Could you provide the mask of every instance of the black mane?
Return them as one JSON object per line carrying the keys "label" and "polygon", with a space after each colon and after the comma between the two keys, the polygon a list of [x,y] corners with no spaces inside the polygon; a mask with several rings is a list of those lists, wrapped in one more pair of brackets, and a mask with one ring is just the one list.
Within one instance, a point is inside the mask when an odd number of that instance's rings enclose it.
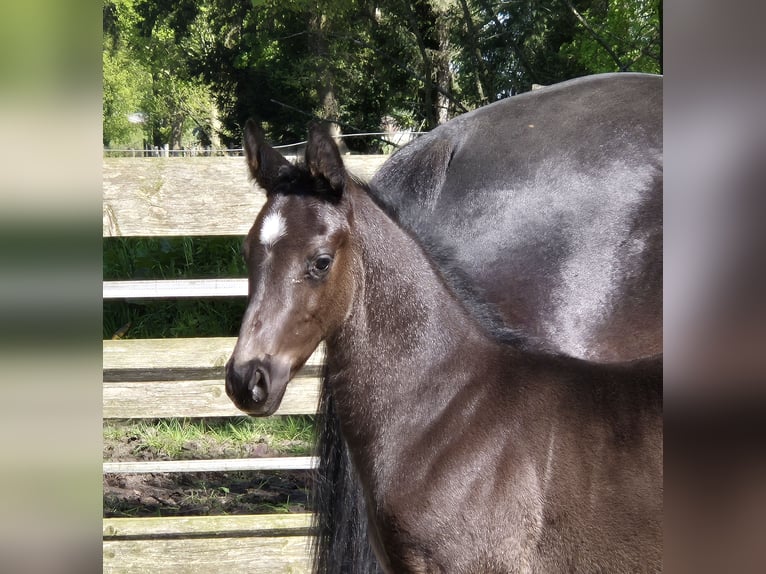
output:
{"label": "black mane", "polygon": [[279,170],[272,193],[288,196],[310,196],[328,201],[334,204],[340,201],[340,194],[332,188],[329,181],[323,176],[313,176],[302,160],[297,163],[283,166]]}

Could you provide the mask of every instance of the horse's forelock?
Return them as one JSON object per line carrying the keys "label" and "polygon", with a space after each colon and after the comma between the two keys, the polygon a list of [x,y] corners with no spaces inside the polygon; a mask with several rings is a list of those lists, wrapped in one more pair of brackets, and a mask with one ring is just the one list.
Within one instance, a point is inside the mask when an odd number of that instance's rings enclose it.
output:
{"label": "horse's forelock", "polygon": [[[337,204],[344,194],[338,192],[324,176],[312,174],[303,160],[299,160],[297,164],[281,167],[272,193],[287,196],[291,195],[310,196]],[[345,183],[346,187],[353,186],[368,193],[369,189],[368,184],[356,176],[347,172]]]}

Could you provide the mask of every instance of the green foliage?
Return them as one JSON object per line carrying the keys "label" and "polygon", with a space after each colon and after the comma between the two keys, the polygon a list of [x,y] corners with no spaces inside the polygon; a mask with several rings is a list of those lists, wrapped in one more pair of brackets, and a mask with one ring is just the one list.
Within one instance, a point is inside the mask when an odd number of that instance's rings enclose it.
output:
{"label": "green foliage", "polygon": [[148,71],[137,62],[131,59],[124,50],[112,51],[105,50],[102,55],[103,69],[103,137],[105,146],[120,145],[136,148],[142,148],[144,136],[142,127],[129,121],[131,114],[140,112],[146,94],[150,88],[151,81]]}
{"label": "green foliage", "polygon": [[[105,142],[135,138],[121,120],[107,120],[107,116],[123,114],[139,101],[148,118],[145,135],[153,143],[178,142],[195,127],[210,135],[218,135],[226,145],[239,147],[245,118],[255,116],[263,122],[269,135],[278,142],[301,141],[310,118],[330,116],[342,123],[345,132],[379,130],[384,117],[393,117],[402,127],[417,128],[433,125],[441,102],[446,101],[452,115],[496,99],[529,90],[533,83],[549,84],[585,74],[619,69],[654,72],[661,71],[660,0],[615,3],[602,0],[432,0],[402,1],[301,0],[288,3],[265,0],[234,2],[227,0],[178,1],[105,0],[105,50],[119,51],[105,58],[105,127]],[[220,116],[220,126],[215,123],[213,108]],[[152,82],[135,81],[148,75]]]}
{"label": "green foliage", "polygon": [[104,238],[103,262],[104,280],[129,279],[158,279],[204,277],[245,277],[246,269],[241,254],[242,237],[170,237],[148,238],[117,238]]}
{"label": "green foliage", "polygon": [[513,3],[493,2],[481,0],[475,3],[478,11],[478,27],[487,31],[478,40],[479,49],[487,62],[486,91],[490,100],[528,91],[533,84],[551,84],[586,73],[578,62],[568,60],[560,54],[561,47],[575,35],[575,22],[570,16],[563,2],[559,0],[521,0]]}
{"label": "green foliage", "polygon": [[[214,131],[213,122],[214,106],[210,87],[189,66],[189,54],[199,50],[210,37],[204,25],[204,13],[195,9],[194,3],[182,2],[173,4],[140,0],[105,0],[103,8],[104,19],[103,72],[104,99],[103,136],[105,146],[115,147],[120,146],[141,147],[145,144],[159,146],[167,144],[173,149],[198,143],[209,145]],[[128,118],[132,114],[142,114],[144,122],[131,124]]]}
{"label": "green foliage", "polygon": [[[592,29],[592,32],[582,28],[571,42],[562,48],[562,54],[567,58],[578,61],[591,73],[622,71],[661,73],[661,39],[659,31],[659,24],[661,5],[660,0],[635,0],[631,2],[595,2],[581,15]],[[611,55],[600,42],[599,39],[610,47]]]}
{"label": "green foliage", "polygon": [[117,146],[142,147],[144,137],[142,127],[129,121],[130,115],[140,112],[147,93],[151,86],[151,76],[149,71],[139,60],[135,58],[130,46],[130,37],[140,19],[131,0],[114,0],[104,2],[103,17],[104,35],[102,57],[103,89],[103,142],[105,146]]}

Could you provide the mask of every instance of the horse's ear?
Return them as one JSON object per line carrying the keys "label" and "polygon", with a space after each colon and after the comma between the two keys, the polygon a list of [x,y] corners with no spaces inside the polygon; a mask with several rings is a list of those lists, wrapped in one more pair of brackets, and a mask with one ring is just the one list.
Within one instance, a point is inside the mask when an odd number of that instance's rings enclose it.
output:
{"label": "horse's ear", "polygon": [[306,164],[313,176],[324,178],[336,194],[342,195],[346,180],[346,171],[337,146],[327,129],[326,125],[320,124],[313,124],[309,130],[309,137],[306,152]]}
{"label": "horse's ear", "polygon": [[266,142],[265,135],[261,127],[253,119],[248,119],[245,126],[244,135],[244,148],[247,162],[251,177],[268,193],[272,191],[281,168],[285,166],[292,166],[292,164]]}

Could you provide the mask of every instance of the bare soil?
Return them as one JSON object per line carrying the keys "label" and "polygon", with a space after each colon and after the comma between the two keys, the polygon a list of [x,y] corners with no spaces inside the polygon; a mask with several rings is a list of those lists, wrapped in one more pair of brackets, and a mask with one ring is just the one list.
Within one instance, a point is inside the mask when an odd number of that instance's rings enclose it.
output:
{"label": "bare soil", "polygon": [[[311,471],[288,471],[254,472],[105,474],[103,478],[103,499],[104,517],[187,516],[311,511],[308,507],[308,494],[311,487]],[[104,460],[117,461],[158,460],[169,458],[143,447],[137,452],[130,436],[120,441],[105,441],[103,452]],[[198,453],[199,446],[190,440],[180,458],[228,458],[243,457],[243,453],[225,447],[205,444],[203,456]],[[263,442],[246,446],[244,457],[261,457],[280,456]]]}

